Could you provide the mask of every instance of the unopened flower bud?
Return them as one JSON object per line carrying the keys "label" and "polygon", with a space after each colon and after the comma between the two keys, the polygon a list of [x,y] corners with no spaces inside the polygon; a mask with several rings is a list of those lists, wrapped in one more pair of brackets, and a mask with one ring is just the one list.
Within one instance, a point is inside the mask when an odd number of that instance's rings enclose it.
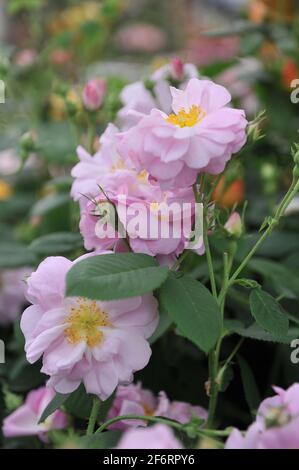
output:
{"label": "unopened flower bud", "polygon": [[99,109],[103,102],[104,97],[106,93],[107,87],[106,83],[103,79],[96,78],[89,81],[85,86],[83,90],[82,96],[82,100],[85,107],[88,111],[95,111]]}
{"label": "unopened flower bud", "polygon": [[20,140],[20,145],[22,150],[24,150],[28,153],[32,152],[36,150],[36,146],[37,134],[35,130],[31,130],[23,134]]}
{"label": "unopened flower bud", "polygon": [[22,403],[22,397],[11,392],[7,389],[5,387],[4,392],[4,399],[6,407],[8,411],[12,411],[20,407]]}
{"label": "unopened flower bud", "polygon": [[226,223],[224,227],[227,233],[232,236],[239,238],[242,235],[243,231],[242,221],[240,216],[238,212],[233,212],[230,216]]}
{"label": "unopened flower bud", "polygon": [[81,111],[82,107],[80,97],[77,92],[78,91],[74,88],[70,88],[67,93],[65,99],[66,110],[67,110],[69,116],[72,117],[76,116],[79,111]]}
{"label": "unopened flower bud", "polygon": [[292,148],[292,153],[294,161],[296,165],[299,165],[299,145],[297,144],[295,144],[293,150]]}
{"label": "unopened flower bud", "polygon": [[277,170],[275,166],[271,163],[264,163],[261,168],[261,175],[263,179],[268,181],[271,180],[276,179],[277,174]]}
{"label": "unopened flower bud", "polygon": [[265,111],[261,111],[255,119],[248,124],[247,131],[248,139],[254,142],[261,140],[264,136],[262,132],[262,126],[265,119]]}
{"label": "unopened flower bud", "polygon": [[180,58],[178,57],[176,57],[171,60],[170,67],[171,75],[173,79],[180,81],[183,79],[184,75],[184,64]]}

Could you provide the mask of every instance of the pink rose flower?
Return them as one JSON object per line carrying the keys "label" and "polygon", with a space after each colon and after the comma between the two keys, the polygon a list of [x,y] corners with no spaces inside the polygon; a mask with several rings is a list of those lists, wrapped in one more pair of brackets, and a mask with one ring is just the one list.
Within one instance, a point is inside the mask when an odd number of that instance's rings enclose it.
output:
{"label": "pink rose flower", "polygon": [[[151,256],[162,255],[179,255],[189,244],[195,212],[195,205],[194,196],[191,188],[181,189],[174,191],[161,191],[158,186],[149,182],[146,197],[134,196],[134,186],[127,177],[126,180],[116,193],[107,191],[109,199],[116,208],[118,217],[122,224],[125,233],[120,233],[115,227],[116,216],[113,207],[103,194],[96,198],[96,202],[90,200],[86,205],[85,209],[81,213],[80,228],[86,250],[99,249],[113,249],[118,241],[124,237],[126,232],[132,250],[137,253],[144,253]],[[191,248],[199,254],[204,254],[204,245],[202,235]],[[105,211],[113,216],[110,223],[110,216],[105,218],[105,224],[101,216]]]}
{"label": "pink rose flower", "polygon": [[184,75],[184,65],[182,61],[179,57],[174,57],[171,61],[170,63],[171,71],[172,78],[176,80],[182,80]]}
{"label": "pink rose flower", "polygon": [[21,68],[24,69],[30,68],[36,62],[38,55],[37,51],[34,49],[26,48],[28,49],[23,49],[17,52],[17,53],[14,60],[16,65]]}
{"label": "pink rose flower", "polygon": [[119,131],[113,124],[109,124],[105,131],[100,138],[100,150],[92,157],[83,147],[79,146],[77,150],[79,161],[71,171],[74,181],[71,191],[71,195],[75,201],[80,201],[81,208],[85,207],[89,199],[99,195],[100,190],[99,186],[105,189],[105,191],[117,191],[125,184],[136,196],[148,193],[152,193],[152,189],[149,183],[148,175],[136,171],[132,162],[128,159],[124,160],[117,150],[118,135]]}
{"label": "pink rose flower", "polygon": [[191,186],[195,181],[198,173],[204,173],[217,174],[223,171],[227,162],[233,154],[239,151],[246,142],[246,130],[247,122],[244,111],[231,108],[227,106],[231,99],[229,92],[223,87],[208,80],[199,80],[195,78],[190,80],[185,90],[181,90],[171,87],[173,113],[168,115],[157,109],[153,109],[149,115],[140,117],[138,124],[122,134],[119,150],[122,154],[133,161],[137,169],[146,169],[152,177],[158,180],[162,187],[167,188]]}
{"label": "pink rose flower", "polygon": [[84,105],[87,110],[91,111],[95,111],[99,109],[102,104],[104,97],[106,93],[107,86],[104,80],[98,78],[94,78],[89,81],[85,86],[82,93],[82,100]]}
{"label": "pink rose flower", "polygon": [[26,277],[32,272],[32,268],[20,268],[22,269],[6,270],[0,272],[0,325],[8,325],[18,318],[22,307],[26,302],[25,293],[26,281]]}
{"label": "pink rose flower", "polygon": [[[157,406],[157,399],[151,391],[143,389],[140,383],[136,384],[138,385],[132,384],[125,386],[118,386],[116,393],[116,395],[111,408],[108,414],[108,419],[123,415],[153,415]],[[110,429],[118,429],[122,430],[138,426],[146,426],[146,422],[141,420],[124,420],[115,423],[110,426]]]}
{"label": "pink rose flower", "polygon": [[199,406],[193,406],[188,403],[179,401],[170,401],[164,392],[160,392],[159,397],[159,403],[155,413],[156,416],[162,416],[179,422],[183,424],[190,422],[193,416],[206,420],[208,416],[207,411],[203,408]]}
{"label": "pink rose flower", "polygon": [[[165,393],[161,391],[157,398],[150,390],[143,389],[140,383],[136,384],[131,384],[127,386],[118,386],[116,396],[108,415],[108,419],[123,415],[156,416],[162,416],[179,422],[183,424],[187,423],[191,420],[192,416],[197,416],[203,419],[207,419],[207,414],[206,410],[198,406],[193,406],[187,403],[176,401],[170,402]],[[125,429],[138,426],[146,426],[146,421],[139,420],[122,420],[110,426],[111,429]]]}
{"label": "pink rose flower", "polygon": [[131,429],[125,432],[121,438],[118,444],[117,449],[182,449],[182,445],[179,441],[175,436],[173,430],[163,424],[155,424],[155,425],[144,428]]}
{"label": "pink rose flower", "polygon": [[54,390],[46,387],[41,387],[41,388],[31,391],[27,396],[24,404],[4,419],[2,430],[5,437],[9,438],[13,437],[37,435],[42,441],[47,441],[47,432],[56,429],[64,429],[67,425],[67,417],[65,413],[59,410],[57,410],[47,418],[44,422],[40,423],[39,422],[43,412],[55,395]]}
{"label": "pink rose flower", "polygon": [[140,81],[125,86],[120,94],[120,98],[124,106],[120,110],[117,116],[117,120],[121,128],[124,130],[128,129],[137,123],[140,118],[140,113],[145,114],[149,114],[153,108],[157,108],[167,113],[171,113],[171,105],[172,99],[169,84],[170,79],[178,80],[182,82],[181,86],[183,89],[186,85],[186,81],[192,78],[198,77],[198,73],[197,69],[194,65],[189,63],[185,64],[171,61],[171,62],[159,68],[149,77],[153,84],[153,93],[145,87],[144,82]]}
{"label": "pink rose flower", "polygon": [[240,54],[240,36],[218,37],[205,37],[201,35],[190,41],[185,51],[183,51],[183,55],[187,57],[193,63],[201,67],[214,63],[227,61],[229,59],[234,58]]}
{"label": "pink rose flower", "polygon": [[158,51],[164,47],[166,43],[166,35],[164,31],[160,28],[151,24],[145,23],[134,23],[127,26],[123,26],[116,34],[116,43],[120,46],[122,50],[129,52],[144,52],[153,53]]}
{"label": "pink rose flower", "polygon": [[[25,348],[27,359],[30,363],[35,363],[41,356],[43,364],[42,372],[50,376],[48,385],[61,393],[70,393],[83,383],[87,392],[98,396],[103,400],[107,399],[119,384],[130,383],[133,379],[133,373],[145,367],[149,360],[152,351],[146,339],[152,335],[158,323],[157,300],[151,295],[107,302],[89,300],[85,298],[65,298],[65,276],[74,263],[63,257],[49,257],[41,263],[28,280],[27,298],[33,305],[26,309],[21,320],[21,328],[25,337]],[[101,253],[93,253],[85,256],[92,256]]]}
{"label": "pink rose flower", "polygon": [[244,435],[238,429],[234,429],[231,433],[225,445],[225,449],[299,449],[299,436],[298,432],[299,426],[299,383],[294,383],[287,391],[275,386],[274,389],[277,395],[266,399],[262,402],[258,410],[256,420],[248,429]]}

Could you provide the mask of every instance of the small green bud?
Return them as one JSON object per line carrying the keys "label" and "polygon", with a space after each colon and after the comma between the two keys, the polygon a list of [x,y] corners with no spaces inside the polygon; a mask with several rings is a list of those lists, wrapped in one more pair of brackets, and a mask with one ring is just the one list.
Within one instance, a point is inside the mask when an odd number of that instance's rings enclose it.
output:
{"label": "small green bud", "polygon": [[64,98],[67,94],[69,90],[69,86],[65,83],[63,83],[59,82],[55,83],[53,91],[54,91],[54,93]]}
{"label": "small green bud", "polygon": [[37,135],[34,129],[23,134],[20,140],[20,143],[21,149],[28,153],[32,152],[36,150],[36,143]]}
{"label": "small green bud", "polygon": [[265,110],[262,110],[254,120],[250,122],[247,128],[247,131],[248,139],[254,142],[261,140],[264,136],[264,134],[262,134],[262,125],[266,117],[265,114],[266,114]]}
{"label": "small green bud", "polygon": [[230,216],[225,225],[224,228],[226,232],[230,237],[239,238],[242,236],[244,230],[242,220],[240,216],[237,212],[233,212]]}
{"label": "small green bud", "polygon": [[23,402],[23,400],[21,396],[13,393],[11,392],[6,388],[4,390],[4,399],[6,407],[9,412],[13,411],[21,406]]}
{"label": "small green bud", "polygon": [[294,158],[294,163],[295,161],[296,165],[299,165],[299,149],[295,154],[293,158]]}

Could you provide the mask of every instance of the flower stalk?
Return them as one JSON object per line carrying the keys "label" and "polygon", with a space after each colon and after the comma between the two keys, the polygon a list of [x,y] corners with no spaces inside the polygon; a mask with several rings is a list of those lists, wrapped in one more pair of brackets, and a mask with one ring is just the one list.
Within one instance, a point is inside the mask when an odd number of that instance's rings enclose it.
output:
{"label": "flower stalk", "polygon": [[[295,169],[292,184],[284,197],[278,207],[273,218],[267,218],[260,230],[261,231],[266,226],[265,230],[254,246],[245,257],[243,261],[230,277],[235,249],[231,244],[230,254],[224,253],[224,273],[222,287],[219,296],[215,295],[216,288],[213,288],[215,278],[213,268],[211,261],[211,253],[209,248],[207,230],[204,224],[204,236],[206,251],[207,261],[209,269],[212,292],[218,303],[223,317],[224,315],[225,301],[228,290],[235,282],[239,275],[248,264],[259,248],[265,240],[272,232],[274,228],[278,225],[288,206],[299,190],[299,179],[296,173],[296,166]],[[210,394],[208,419],[206,423],[207,428],[212,427],[213,425],[219,391],[219,387],[216,380],[219,369],[219,360],[222,341],[224,337],[222,333],[217,343],[215,349],[209,354],[209,372],[211,393]],[[227,365],[235,353],[235,349],[226,362]],[[242,343],[238,343],[237,350],[238,350]]]}
{"label": "flower stalk", "polygon": [[94,432],[95,427],[100,409],[101,401],[98,397],[94,397],[93,402],[93,403],[90,415],[87,429],[86,434],[88,436],[93,434]]}

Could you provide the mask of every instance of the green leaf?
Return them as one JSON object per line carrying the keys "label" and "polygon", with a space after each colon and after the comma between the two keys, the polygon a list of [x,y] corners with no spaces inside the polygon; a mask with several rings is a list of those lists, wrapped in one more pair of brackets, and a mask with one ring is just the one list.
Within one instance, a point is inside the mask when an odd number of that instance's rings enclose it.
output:
{"label": "green leaf", "polygon": [[78,439],[77,441],[79,445],[83,449],[113,449],[117,444],[119,440],[121,435],[121,431],[114,430],[112,431],[108,431],[91,435],[92,436],[85,436]]}
{"label": "green leaf", "polygon": [[41,199],[34,205],[32,209],[31,214],[37,216],[43,215],[50,211],[67,204],[71,201],[70,197],[68,193],[58,193],[56,194],[51,194]]}
{"label": "green leaf", "polygon": [[159,323],[155,331],[151,337],[149,339],[149,343],[152,344],[165,334],[164,333],[168,330],[172,323],[172,319],[169,316],[166,310],[162,307],[161,303],[160,302],[159,309]]}
{"label": "green leaf", "polygon": [[229,386],[234,376],[233,367],[229,365],[230,366],[223,367],[220,369],[217,375],[217,382],[219,385],[219,389],[221,392],[225,392]]}
{"label": "green leaf", "polygon": [[63,253],[69,252],[78,248],[82,247],[82,239],[80,234],[65,232],[60,232],[56,233],[53,233],[46,235],[40,237],[34,240],[29,247],[31,251],[39,255],[57,255]]}
{"label": "green leaf", "polygon": [[64,394],[56,393],[56,394],[49,404],[47,406],[43,412],[39,420],[39,424],[40,423],[44,422],[47,418],[64,404],[70,396],[70,394]]}
{"label": "green leaf", "polygon": [[93,396],[87,393],[82,383],[76,390],[69,395],[64,405],[67,412],[68,412],[72,415],[77,417],[81,419],[87,419],[89,416],[92,408],[93,400]]}
{"label": "green leaf", "polygon": [[245,288],[252,289],[254,289],[260,287],[259,283],[254,280],[243,278],[239,278],[234,281],[234,285],[235,284],[239,285]]}
{"label": "green leaf", "polygon": [[207,288],[199,282],[195,280],[189,275],[179,276],[171,275],[162,286],[160,293],[160,300],[170,316],[177,326],[180,333],[191,341],[206,353],[212,349],[220,335],[221,329],[221,314],[217,303]]}
{"label": "green leaf", "polygon": [[249,267],[254,271],[259,273],[271,281],[278,293],[282,293],[286,296],[290,298],[299,297],[299,281],[298,277],[293,274],[287,267],[283,265],[273,261],[264,259],[255,259],[249,263]]}
{"label": "green leaf", "polygon": [[240,335],[240,336],[256,340],[275,342],[286,344],[290,344],[291,340],[298,338],[299,334],[299,328],[290,328],[287,335],[281,335],[283,334],[275,335],[270,333],[259,327],[259,326],[256,322],[248,327],[237,326],[239,325],[233,326],[231,323],[229,326],[229,330]]}
{"label": "green leaf", "polygon": [[240,356],[238,356],[238,363],[239,363],[243,387],[246,400],[251,411],[254,412],[258,407],[261,401],[260,393],[259,392],[254,376],[247,362]]}
{"label": "green leaf", "polygon": [[[64,394],[56,393],[56,395],[45,409],[41,417],[39,422],[43,422],[50,415],[59,408],[63,405],[66,411],[72,415],[78,418],[82,419],[86,419],[89,417],[91,410],[93,401],[93,397],[89,394],[87,394],[83,385],[81,383],[80,387],[73,392],[68,394]],[[105,405],[107,409],[109,399],[103,402],[103,413],[105,416]]]}
{"label": "green leaf", "polygon": [[283,311],[278,302],[269,294],[261,289],[258,288],[253,290],[250,295],[250,304],[251,312],[253,316],[259,325],[267,331],[275,335],[285,335],[288,333],[289,323],[287,316]]}
{"label": "green leaf", "polygon": [[15,243],[6,242],[2,242],[0,245],[0,268],[15,268],[25,266],[32,266],[36,263],[36,259],[33,253],[29,251],[27,246]]}
{"label": "green leaf", "polygon": [[97,300],[114,300],[138,296],[151,292],[157,288],[166,280],[169,271],[167,267],[163,266],[159,266],[158,262],[152,257],[143,254],[125,253],[118,253],[116,254],[106,254],[87,258],[75,264],[71,270],[67,273],[66,290],[66,296],[81,296]]}

